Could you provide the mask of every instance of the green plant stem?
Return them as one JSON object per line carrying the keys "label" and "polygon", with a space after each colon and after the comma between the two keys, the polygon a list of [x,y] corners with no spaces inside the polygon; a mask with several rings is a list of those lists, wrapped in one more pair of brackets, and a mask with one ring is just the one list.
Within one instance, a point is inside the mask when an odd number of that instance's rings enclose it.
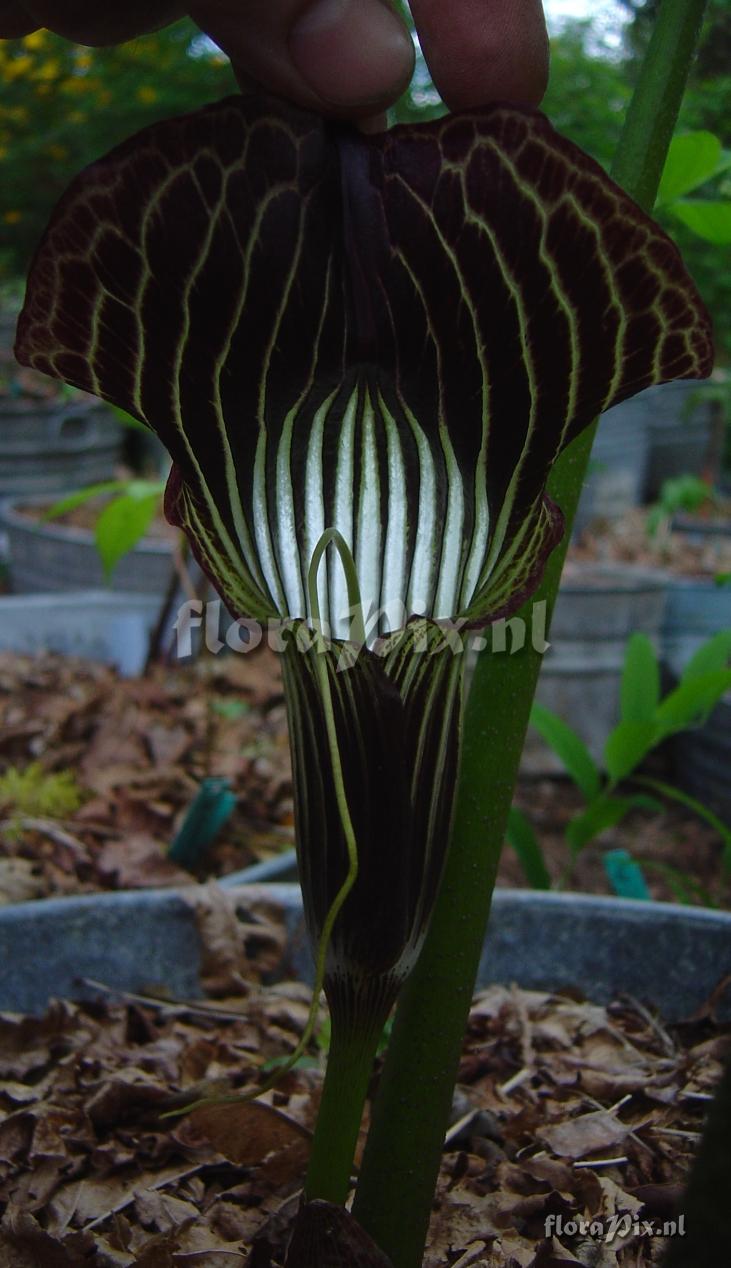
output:
{"label": "green plant stem", "polygon": [[[478,661],[465,716],[463,754],[452,843],[438,902],[418,965],[402,993],[374,1111],[353,1212],[398,1268],[417,1268],[421,1261],[461,1047],[481,953],[495,877],[541,659],[530,646],[513,656],[492,657],[487,648]],[[664,0],[631,104],[612,174],[649,210],[653,203],[666,151],[674,127],[705,6],[705,0]],[[549,489],[568,521],[563,546],[555,552],[535,600],[545,599],[551,612],[595,432],[593,427],[575,440],[555,468]],[[520,613],[530,626],[530,610]]]}
{"label": "green plant stem", "polygon": [[700,33],[707,0],[664,0],[643,63],[638,81],[627,111],[612,168],[612,177],[647,210],[652,210],[684,91],[690,67]]}
{"label": "green plant stem", "polygon": [[342,1027],[333,1027],[332,1036],[321,1100],[305,1186],[305,1196],[308,1200],[318,1198],[337,1204],[344,1203],[348,1192],[352,1165],[375,1053],[383,1027],[379,1025],[366,1035],[342,1034]]}

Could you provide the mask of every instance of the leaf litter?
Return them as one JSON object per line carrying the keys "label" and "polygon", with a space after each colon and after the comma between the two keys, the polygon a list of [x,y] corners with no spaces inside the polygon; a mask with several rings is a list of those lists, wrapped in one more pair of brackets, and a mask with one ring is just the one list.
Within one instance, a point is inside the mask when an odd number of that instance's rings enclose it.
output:
{"label": "leaf litter", "polygon": [[[263,654],[202,659],[195,664],[170,668],[157,664],[144,678],[124,679],[109,667],[49,654],[33,657],[0,652],[0,904],[73,893],[190,883],[190,873],[168,859],[168,849],[204,777],[230,779],[237,806],[214,845],[193,870],[195,876],[225,875],[291,847],[293,841],[291,776],[283,697],[276,659],[264,649]],[[57,814],[48,794],[62,780],[79,792],[78,803]],[[22,801],[10,794],[17,787],[24,789]]]}
{"label": "leaf litter", "polygon": [[[279,1268],[297,1213],[324,1068],[325,1018],[307,1057],[260,1101],[207,1107],[177,1118],[161,1118],[201,1098],[250,1090],[276,1060],[295,1049],[307,1012],[310,992],[299,982],[260,988],[282,958],[287,936],[279,912],[261,896],[254,916],[243,924],[230,894],[211,882],[195,891],[207,1001],[161,1001],[100,991],[93,1003],[54,1002],[43,1018],[0,1016],[0,1267],[177,1268]],[[660,1262],[663,1239],[642,1229],[673,1217],[729,1038],[709,1009],[687,1024],[667,1029],[636,1001],[625,999],[605,1008],[580,999],[492,986],[476,997],[465,1042],[424,1266],[547,1268],[560,1264],[640,1267]],[[234,814],[196,873],[199,879],[229,873],[292,844],[292,798],[283,701],[276,659],[265,651],[171,668],[157,664],[144,679],[122,679],[110,668],[60,657],[0,654],[0,774],[34,767],[34,777],[70,773],[82,804],[57,818],[49,804],[0,805],[0,903],[121,887],[189,884],[191,875],[168,859],[167,849],[202,778],[228,777],[238,800]],[[310,1203],[299,1222],[289,1268],[303,1264],[317,1242],[322,1263],[378,1268],[384,1263],[348,1215]],[[546,1231],[549,1215],[576,1232]],[[501,882],[517,883],[507,854]]]}
{"label": "leaf litter", "polygon": [[[208,977],[209,997],[194,1001],[155,1000],[103,990],[86,1002],[53,1001],[42,1018],[0,1013],[0,1265],[4,1268],[111,1268],[280,1268],[297,1214],[324,1071],[324,1023],[316,1031],[308,1055],[259,1100],[212,1104],[184,1113],[195,1100],[249,1092],[296,1045],[307,1011],[308,987],[293,981],[264,987],[286,943],[281,914],[261,890],[248,915],[259,941],[235,933],[229,921],[231,896],[206,886],[199,924],[209,966],[228,966]],[[729,1043],[729,1028],[715,1023],[712,1004],[684,1023],[668,1027],[628,996],[605,1007],[571,996],[494,985],[473,999],[423,1268],[542,1268],[575,1263],[602,1268],[638,1268],[661,1263],[663,1222],[673,1217]],[[389,1268],[348,1215],[312,1203],[298,1223],[288,1268],[310,1263],[314,1243],[325,1248],[317,1263]]]}
{"label": "leaf litter", "polygon": [[[276,655],[263,645],[245,655],[205,656],[193,664],[154,665],[144,678],[123,679],[110,667],[50,654],[33,657],[0,652],[0,904],[53,896],[128,888],[172,886],[223,876],[272,857],[294,844],[291,772],[281,680]],[[593,894],[610,892],[602,855],[607,847],[626,847],[638,860],[671,865],[693,878],[725,907],[731,899],[728,881],[720,882],[722,843],[718,834],[687,811],[667,807],[660,815],[637,811],[580,852],[574,872],[574,887]],[[519,784],[515,800],[532,821],[554,882],[563,874],[566,862],[565,825],[580,808],[580,797],[567,780],[524,778]],[[237,803],[232,815],[199,862],[186,871],[168,858],[169,848],[204,777],[228,778]],[[497,883],[510,887],[526,885],[517,857],[504,849]],[[653,899],[678,901],[660,866],[647,873]],[[80,797],[79,807],[59,811],[58,799],[50,796],[59,779]],[[25,791],[22,808],[3,800],[2,787],[18,786],[18,775],[7,776],[18,771]]]}

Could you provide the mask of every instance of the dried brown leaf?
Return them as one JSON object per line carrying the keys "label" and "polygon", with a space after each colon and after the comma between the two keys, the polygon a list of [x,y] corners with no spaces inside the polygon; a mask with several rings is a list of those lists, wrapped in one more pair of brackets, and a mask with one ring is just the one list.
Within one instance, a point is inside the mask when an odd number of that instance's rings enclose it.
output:
{"label": "dried brown leaf", "polygon": [[580,1159],[591,1153],[623,1144],[632,1129],[607,1110],[600,1110],[542,1127],[538,1133],[539,1138],[550,1146],[553,1152],[561,1157]]}
{"label": "dried brown leaf", "polygon": [[283,1111],[260,1099],[235,1103],[204,1106],[192,1111],[190,1118],[195,1129],[205,1136],[217,1151],[237,1164],[251,1166],[261,1165],[269,1158],[291,1148],[293,1144],[304,1145],[308,1153],[311,1134],[305,1126]]}
{"label": "dried brown leaf", "polygon": [[377,1246],[349,1212],[343,1208],[321,1200],[304,1203],[298,1213],[287,1254],[284,1268],[392,1268],[391,1261]]}

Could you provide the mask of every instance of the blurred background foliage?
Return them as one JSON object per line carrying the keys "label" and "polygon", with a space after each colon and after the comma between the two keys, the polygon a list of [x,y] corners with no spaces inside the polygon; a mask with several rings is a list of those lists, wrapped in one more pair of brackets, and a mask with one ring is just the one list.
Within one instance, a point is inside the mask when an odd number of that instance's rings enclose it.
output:
{"label": "blurred background foliage", "polygon": [[[74,46],[45,31],[0,45],[0,283],[21,279],[53,205],[75,172],[133,132],[158,119],[188,110],[237,90],[228,62],[187,20],[152,35],[107,50]],[[621,42],[607,39],[590,21],[566,22],[552,40],[552,69],[545,110],[557,127],[608,167],[641,54],[649,35],[659,0],[620,0],[629,17]],[[728,0],[710,0],[704,35],[678,130],[706,129],[716,134],[725,148],[731,147],[731,7]],[[731,270],[726,249],[702,241],[669,215],[663,223],[679,244],[715,319],[720,363],[731,363]],[[398,122],[425,119],[444,112],[419,50],[413,83],[391,114]],[[701,191],[705,198],[730,198],[731,177],[727,172]]]}

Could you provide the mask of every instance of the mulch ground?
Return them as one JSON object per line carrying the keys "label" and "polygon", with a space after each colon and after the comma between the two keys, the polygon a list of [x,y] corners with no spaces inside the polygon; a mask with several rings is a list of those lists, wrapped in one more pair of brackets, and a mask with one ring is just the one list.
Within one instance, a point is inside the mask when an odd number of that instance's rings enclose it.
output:
{"label": "mulch ground", "polygon": [[[34,657],[0,653],[0,903],[111,889],[173,885],[227,875],[293,845],[292,790],[284,704],[277,660],[266,648],[248,654],[206,658],[190,666],[154,667],[148,677],[124,680],[108,667],[52,655]],[[580,853],[569,887],[596,893],[611,892],[602,861],[606,848],[625,848],[647,865],[647,879],[653,898],[677,901],[677,892],[662,871],[665,865],[689,876],[721,906],[731,906],[731,887],[721,868],[721,842],[715,832],[690,813],[670,807],[662,814],[639,811]],[[522,779],[515,800],[532,821],[554,881],[564,873],[568,857],[563,831],[581,807],[580,797],[567,779]],[[167,851],[204,776],[227,778],[236,797],[236,809],[210,849],[187,871],[170,861]],[[59,814],[48,778],[61,774],[71,779],[78,806]],[[506,847],[498,879],[505,886],[526,884],[517,858]],[[25,772],[32,765],[36,774],[19,799],[16,778],[8,789],[8,772]]]}
{"label": "mulch ground", "polygon": [[[202,887],[201,932],[214,968],[207,1003],[122,997],[101,993],[93,1003],[55,1002],[43,1018],[0,1015],[0,1268],[237,1268],[279,1268],[299,1202],[324,1069],[325,1026],[305,1059],[260,1101],[161,1119],[201,1096],[252,1087],[268,1062],[293,1050],[305,1021],[309,991],[298,982],[260,987],[281,952],[285,933],[275,908],[265,903],[246,927],[231,918],[232,897],[214,885]],[[475,997],[435,1204],[425,1268],[540,1268],[576,1263],[608,1268],[660,1263],[663,1222],[672,1218],[720,1068],[729,1028],[716,1024],[712,1004],[681,1026],[666,1027],[629,997],[604,1008],[582,999],[494,986]],[[110,668],[54,657],[0,656],[0,901],[10,902],[105,889],[190,883],[191,873],[169,861],[167,850],[203,776],[227,777],[237,798],[235,812],[193,874],[203,880],[235,871],[292,844],[292,791],[281,685],[275,658],[259,651],[172,669],[157,666],[146,679],[121,680]],[[573,887],[606,893],[601,851],[610,844],[687,869],[720,900],[720,844],[703,824],[674,811],[661,816],[638,813],[579,858]],[[517,799],[536,827],[554,878],[567,863],[562,829],[580,804],[565,780],[523,781]],[[502,884],[524,883],[517,860],[506,850],[499,877]],[[652,876],[654,897],[674,897],[657,873]]]}
{"label": "mulch ground", "polygon": [[[43,1018],[0,1015],[0,1226],[0,1265],[18,1268],[279,1268],[297,1211],[322,1081],[326,1029],[320,1030],[308,1056],[260,1101],[182,1111],[201,1095],[219,1095],[255,1086],[267,1063],[294,1050],[308,1009],[308,989],[294,982],[261,989],[261,979],[277,959],[285,934],[271,901],[253,909],[246,930],[230,919],[233,898],[212,887],[199,924],[215,969],[208,1001],[189,1002],[101,995],[88,1003],[54,1002]],[[667,1028],[629,996],[605,1008],[577,998],[494,986],[476,995],[466,1038],[432,1219],[425,1267],[547,1268],[563,1264],[639,1267],[661,1262],[663,1224],[672,1218],[729,1041],[728,1029],[714,1024],[713,1001],[686,1023]]]}

